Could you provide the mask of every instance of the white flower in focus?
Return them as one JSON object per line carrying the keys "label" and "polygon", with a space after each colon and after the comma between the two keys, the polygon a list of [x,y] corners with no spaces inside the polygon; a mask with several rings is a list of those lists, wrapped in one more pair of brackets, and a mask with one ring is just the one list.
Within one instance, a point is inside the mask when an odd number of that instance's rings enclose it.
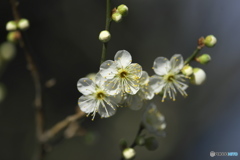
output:
{"label": "white flower in focus", "polygon": [[177,93],[177,89],[183,96],[187,96],[187,94],[185,91],[188,86],[189,85],[185,84],[185,80],[186,76],[181,73],[181,69],[183,68],[184,64],[183,57],[179,54],[174,54],[170,60],[170,62],[167,58],[163,57],[159,57],[155,59],[154,63],[153,68],[156,74],[150,78],[150,82],[152,87],[153,88],[155,93],[157,94],[162,91],[163,92],[163,96],[162,101],[168,96],[175,101],[175,96]]}
{"label": "white flower in focus", "polygon": [[108,60],[101,64],[99,73],[105,78],[105,84],[104,88],[105,88],[108,94],[113,95],[117,94],[121,92],[123,93],[127,93],[132,95],[136,93],[139,89],[139,79],[141,78],[142,74],[142,68],[139,64],[135,63],[130,63],[132,62],[132,58],[129,52],[128,52],[124,50],[121,50],[116,53],[115,58],[114,56],[115,61],[109,60]]}
{"label": "white flower in focus", "polygon": [[81,78],[77,83],[77,87],[78,89],[83,95],[79,98],[78,103],[79,106],[82,111],[88,114],[93,113],[92,116],[93,116],[92,121],[95,117],[97,111],[103,119],[111,116],[115,114],[117,105],[117,103],[121,101],[121,97],[120,95],[110,96],[107,94],[104,88],[104,80],[102,76],[98,73],[95,78],[95,82],[88,78]]}
{"label": "white flower in focus", "polygon": [[146,100],[151,100],[154,96],[154,91],[149,84],[149,76],[147,72],[146,71],[142,71],[142,76],[139,80],[139,86],[140,88],[138,92],[134,95],[128,95],[127,100],[127,106],[128,106],[133,110],[138,110],[142,108],[145,99]]}
{"label": "white flower in focus", "polygon": [[152,103],[147,106],[146,110],[143,115],[143,123],[145,127],[149,132],[154,134],[158,136],[165,135],[164,130],[166,127],[165,119],[163,115],[158,111],[156,105],[153,103]]}

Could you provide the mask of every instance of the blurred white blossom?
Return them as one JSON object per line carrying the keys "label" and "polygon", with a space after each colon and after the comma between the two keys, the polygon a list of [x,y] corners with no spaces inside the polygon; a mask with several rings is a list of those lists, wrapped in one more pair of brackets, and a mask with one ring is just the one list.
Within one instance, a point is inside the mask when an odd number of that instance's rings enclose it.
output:
{"label": "blurred white blossom", "polygon": [[164,135],[164,130],[166,127],[165,119],[163,115],[159,112],[155,104],[153,103],[152,103],[148,105],[143,115],[143,120],[142,120],[145,127],[149,132],[154,134],[158,136]]}

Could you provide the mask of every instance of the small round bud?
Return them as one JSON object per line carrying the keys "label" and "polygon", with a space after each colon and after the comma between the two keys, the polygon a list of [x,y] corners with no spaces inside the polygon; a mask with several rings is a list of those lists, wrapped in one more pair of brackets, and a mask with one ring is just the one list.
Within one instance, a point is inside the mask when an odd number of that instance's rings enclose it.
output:
{"label": "small round bud", "polygon": [[205,71],[200,68],[194,68],[193,71],[193,73],[191,77],[191,83],[195,85],[199,85],[203,84],[206,79],[206,75]]}
{"label": "small round bud", "polygon": [[14,58],[16,53],[15,45],[11,44],[13,43],[7,42],[5,42],[1,44],[0,47],[0,55],[3,60],[8,61]]}
{"label": "small round bud", "polygon": [[208,35],[204,40],[204,44],[208,47],[213,47],[217,42],[217,41],[216,37],[212,35]]}
{"label": "small round bud", "polygon": [[20,39],[21,35],[19,31],[12,31],[8,33],[7,36],[7,41],[10,42],[15,43]]}
{"label": "small round bud", "polygon": [[136,140],[137,145],[142,146],[145,144],[145,137],[143,136],[138,136]]}
{"label": "small round bud", "polygon": [[20,30],[24,30],[28,29],[30,25],[28,20],[23,18],[21,19],[20,19],[17,25]]}
{"label": "small round bud", "polygon": [[189,76],[193,73],[193,68],[191,66],[187,65],[185,65],[182,69],[181,71],[184,75]]}
{"label": "small round bud", "polygon": [[120,12],[116,12],[112,14],[112,20],[118,23],[122,21],[122,14],[118,13]]}
{"label": "small round bud", "polygon": [[126,5],[122,4],[121,6],[120,4],[117,8],[117,10],[121,15],[126,16],[128,13],[128,7]]}
{"label": "small round bud", "polygon": [[6,30],[8,31],[12,31],[17,30],[17,23],[14,21],[9,21],[6,25]]}
{"label": "small round bud", "polygon": [[122,153],[124,158],[127,160],[132,159],[134,156],[135,158],[136,153],[134,149],[132,148],[127,148],[125,149],[124,149]]}
{"label": "small round bud", "polygon": [[111,38],[111,34],[108,32],[110,31],[104,30],[102,31],[101,31],[99,35],[99,39],[100,41],[105,43],[109,41]]}
{"label": "small round bud", "polygon": [[196,59],[200,64],[206,64],[211,61],[211,58],[209,54],[204,54],[200,56]]}
{"label": "small round bud", "polygon": [[158,142],[156,138],[154,137],[150,137],[146,139],[145,140],[145,146],[148,150],[152,151],[157,149],[158,147]]}

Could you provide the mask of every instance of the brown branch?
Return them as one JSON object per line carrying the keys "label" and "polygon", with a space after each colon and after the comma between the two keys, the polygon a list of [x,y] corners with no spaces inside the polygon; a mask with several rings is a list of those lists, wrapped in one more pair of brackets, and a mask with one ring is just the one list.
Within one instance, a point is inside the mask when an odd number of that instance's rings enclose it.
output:
{"label": "brown branch", "polygon": [[84,112],[80,111],[81,112],[78,112],[72,115],[67,117],[63,120],[54,125],[53,127],[43,133],[41,137],[41,142],[44,143],[48,141],[52,138],[58,133],[69,125],[70,123],[75,121],[85,116],[86,114]]}
{"label": "brown branch", "polygon": [[[39,73],[35,63],[34,61],[24,38],[25,38],[24,33],[23,31],[19,30],[20,37],[19,40],[19,44],[22,49],[23,49],[27,63],[28,63],[28,69],[30,70],[34,84],[35,88],[35,95],[34,104],[36,111],[35,111],[36,131],[36,136],[38,140],[38,147],[37,156],[34,158],[37,159],[42,159],[44,151],[43,146],[44,145],[40,143],[41,134],[42,136],[44,125],[43,127],[44,121],[43,117],[42,100],[42,91]],[[10,3],[12,8],[12,12],[15,20],[17,22],[21,19],[20,12],[19,14],[18,8],[19,2],[16,0],[9,0]]]}

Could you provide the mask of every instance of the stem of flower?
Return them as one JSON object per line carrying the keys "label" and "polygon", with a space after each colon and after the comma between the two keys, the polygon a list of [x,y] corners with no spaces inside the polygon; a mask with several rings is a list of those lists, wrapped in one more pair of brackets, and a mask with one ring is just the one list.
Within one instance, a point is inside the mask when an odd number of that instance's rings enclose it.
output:
{"label": "stem of flower", "polygon": [[200,37],[198,40],[198,45],[196,49],[191,56],[186,59],[184,63],[185,63],[185,65],[189,63],[196,58],[196,57],[204,46],[205,46],[204,41],[204,37]]}
{"label": "stem of flower", "polygon": [[190,60],[191,62],[194,58],[195,60],[195,58],[201,50],[201,48],[197,47],[197,48],[190,57],[187,58],[184,63],[185,65],[189,63],[190,63]]}
{"label": "stem of flower", "polygon": [[[106,0],[106,19],[105,30],[109,31],[110,30],[111,20],[111,0]],[[106,43],[103,43],[102,49],[101,60],[100,64],[102,64],[105,60],[106,54],[107,52],[108,42],[104,42]]]}
{"label": "stem of flower", "polygon": [[[130,148],[134,148],[137,144],[137,139],[143,130],[144,128],[143,124],[141,123],[140,125],[137,133],[132,144],[131,143]],[[120,160],[124,160],[124,159],[123,155],[122,155]]]}

